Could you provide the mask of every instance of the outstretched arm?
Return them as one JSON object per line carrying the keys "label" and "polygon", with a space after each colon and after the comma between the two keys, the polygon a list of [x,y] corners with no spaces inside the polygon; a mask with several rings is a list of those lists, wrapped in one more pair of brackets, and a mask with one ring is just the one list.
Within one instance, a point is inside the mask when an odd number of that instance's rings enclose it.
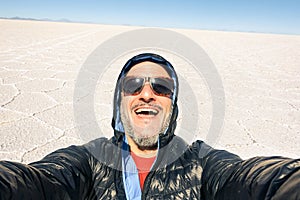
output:
{"label": "outstretched arm", "polygon": [[202,176],[203,184],[203,194],[206,199],[287,199],[291,200],[296,199],[300,199],[300,159],[293,159],[281,157],[256,157],[245,160],[240,159],[239,157],[226,151],[217,150],[210,148],[207,153],[203,158],[203,172]]}
{"label": "outstretched arm", "polygon": [[82,147],[71,146],[67,148],[59,150],[50,154],[40,161],[27,165],[15,162],[1,161],[0,164],[0,199],[77,199],[89,192],[89,184],[91,184],[91,170],[88,161],[88,155],[86,150]]}

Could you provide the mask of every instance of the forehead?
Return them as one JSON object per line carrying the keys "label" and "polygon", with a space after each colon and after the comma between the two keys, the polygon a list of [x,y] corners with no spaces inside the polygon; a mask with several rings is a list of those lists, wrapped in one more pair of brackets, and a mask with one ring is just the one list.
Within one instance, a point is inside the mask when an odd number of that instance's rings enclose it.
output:
{"label": "forehead", "polygon": [[166,70],[160,65],[152,62],[147,61],[138,64],[132,67],[127,74],[127,76],[135,76],[152,77],[166,77],[170,78],[170,77]]}

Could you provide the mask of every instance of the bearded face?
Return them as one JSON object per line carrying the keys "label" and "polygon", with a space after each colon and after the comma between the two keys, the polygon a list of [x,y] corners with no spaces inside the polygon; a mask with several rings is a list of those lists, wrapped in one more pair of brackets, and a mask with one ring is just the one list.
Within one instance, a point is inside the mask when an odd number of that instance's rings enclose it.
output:
{"label": "bearded face", "polygon": [[172,101],[168,92],[168,89],[172,89],[170,85],[172,80],[163,67],[155,63],[149,62],[143,62],[134,66],[127,74],[124,80],[126,82],[121,86],[126,88],[122,92],[121,108],[120,109],[122,122],[125,130],[125,134],[132,139],[141,150],[146,149],[156,149],[159,134],[164,133],[169,124],[172,112]]}

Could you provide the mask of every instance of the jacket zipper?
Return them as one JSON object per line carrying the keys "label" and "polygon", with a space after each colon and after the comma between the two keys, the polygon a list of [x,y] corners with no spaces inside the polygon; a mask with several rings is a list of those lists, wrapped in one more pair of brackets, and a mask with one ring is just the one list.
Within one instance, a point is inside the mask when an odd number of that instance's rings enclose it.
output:
{"label": "jacket zipper", "polygon": [[141,199],[144,200],[146,199],[145,193],[148,191],[145,191],[150,189],[150,180],[154,174],[156,172],[154,171],[150,171],[147,176],[145,180],[144,185],[142,192],[142,196]]}

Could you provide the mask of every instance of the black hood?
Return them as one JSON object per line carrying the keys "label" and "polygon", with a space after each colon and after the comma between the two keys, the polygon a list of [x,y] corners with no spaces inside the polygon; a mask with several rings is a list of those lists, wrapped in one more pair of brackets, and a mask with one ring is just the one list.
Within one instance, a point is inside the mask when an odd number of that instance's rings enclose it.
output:
{"label": "black hood", "polygon": [[126,76],[130,69],[137,64],[147,61],[155,63],[161,65],[167,72],[174,81],[175,89],[172,98],[172,102],[173,108],[172,115],[170,121],[169,127],[166,129],[165,133],[159,136],[160,147],[162,147],[169,143],[169,142],[173,137],[176,126],[176,122],[178,114],[177,98],[178,94],[178,78],[176,73],[171,63],[162,57],[156,54],[150,53],[144,53],[135,56],[128,60],[122,69],[120,73],[116,84],[114,96],[114,108],[113,113],[112,126],[114,130],[114,134],[117,141],[121,141],[125,133],[122,122],[121,123],[120,111],[121,89],[121,82],[122,78]]}

